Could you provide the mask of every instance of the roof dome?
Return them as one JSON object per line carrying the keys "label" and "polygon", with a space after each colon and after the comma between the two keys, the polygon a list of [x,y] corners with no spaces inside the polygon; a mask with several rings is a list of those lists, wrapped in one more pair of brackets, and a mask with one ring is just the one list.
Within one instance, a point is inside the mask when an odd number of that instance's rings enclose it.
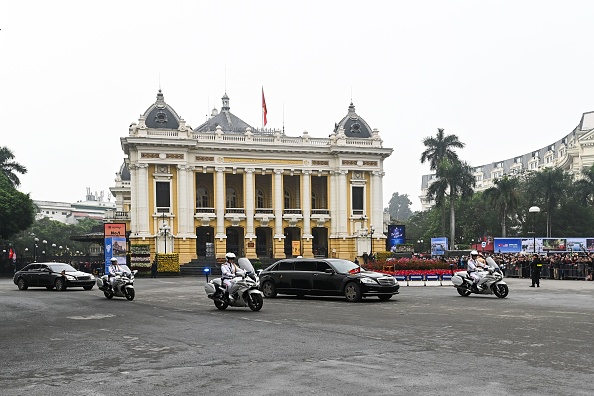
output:
{"label": "roof dome", "polygon": [[121,166],[119,171],[121,180],[124,181],[130,181],[131,179],[130,172],[128,167],[126,163],[124,162]]}
{"label": "roof dome", "polygon": [[357,115],[355,111],[355,107],[351,101],[348,109],[348,113],[340,122],[335,125],[334,131],[337,132],[340,127],[344,128],[344,132],[347,137],[354,138],[372,138],[372,131],[367,122]]}
{"label": "roof dome", "polygon": [[220,126],[223,132],[245,133],[247,128],[254,130],[254,128],[230,112],[229,98],[226,92],[222,98],[222,105],[220,113],[215,109],[212,110],[211,116],[208,120],[194,130],[194,132],[211,132],[216,131],[217,127]]}
{"label": "roof dome", "polygon": [[159,89],[156,102],[147,109],[144,114],[145,119],[145,123],[148,128],[161,129],[178,129],[180,124],[180,118],[173,108],[165,103],[162,91]]}

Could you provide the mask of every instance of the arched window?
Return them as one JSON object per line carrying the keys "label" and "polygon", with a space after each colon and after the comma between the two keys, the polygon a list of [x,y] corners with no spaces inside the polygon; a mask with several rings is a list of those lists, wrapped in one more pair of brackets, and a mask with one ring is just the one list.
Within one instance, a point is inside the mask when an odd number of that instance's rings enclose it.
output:
{"label": "arched window", "polygon": [[209,202],[209,196],[208,191],[206,188],[202,187],[198,187],[196,191],[196,206],[197,208],[201,208],[210,207]]}
{"label": "arched window", "polygon": [[227,187],[226,190],[226,207],[229,208],[236,208],[237,206],[237,197],[235,189],[231,187]]}
{"label": "arched window", "polygon": [[289,191],[285,189],[284,192],[284,208],[286,209],[290,209],[291,207],[291,196]]}
{"label": "arched window", "polygon": [[264,194],[262,190],[258,188],[256,191],[256,208],[265,208],[264,203],[265,203]]}

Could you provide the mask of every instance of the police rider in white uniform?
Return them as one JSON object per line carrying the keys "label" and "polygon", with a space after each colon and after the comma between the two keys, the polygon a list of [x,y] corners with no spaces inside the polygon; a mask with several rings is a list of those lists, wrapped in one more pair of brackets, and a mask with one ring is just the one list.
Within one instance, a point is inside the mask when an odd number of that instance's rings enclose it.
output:
{"label": "police rider in white uniform", "polygon": [[481,278],[477,271],[482,268],[486,267],[486,264],[482,263],[478,258],[479,254],[476,250],[472,250],[470,254],[471,258],[467,262],[467,271],[469,275],[473,280],[473,284],[472,288],[478,291],[477,285]]}
{"label": "police rider in white uniform", "polygon": [[234,262],[236,255],[231,252],[227,252],[225,258],[226,256],[226,261],[221,267],[222,276],[222,280],[226,287],[225,297],[229,298],[229,291],[234,284],[233,278],[235,278],[236,274],[236,266]]}
{"label": "police rider in white uniform", "polygon": [[109,272],[109,276],[108,274],[109,279],[112,289],[114,289],[116,280],[116,274],[124,272],[122,271],[124,270],[120,267],[116,257],[112,257],[110,261]]}

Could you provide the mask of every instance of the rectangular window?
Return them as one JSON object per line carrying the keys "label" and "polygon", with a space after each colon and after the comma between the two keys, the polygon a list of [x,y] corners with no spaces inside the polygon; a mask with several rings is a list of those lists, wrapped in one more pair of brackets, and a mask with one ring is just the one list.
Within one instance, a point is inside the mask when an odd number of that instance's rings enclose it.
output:
{"label": "rectangular window", "polygon": [[363,206],[364,204],[364,198],[363,194],[364,192],[364,188],[362,187],[357,187],[353,186],[352,189],[352,208],[355,212],[355,210],[361,210],[361,212],[364,208]]}
{"label": "rectangular window", "polygon": [[170,182],[156,182],[156,202],[157,210],[163,208],[169,211],[170,207]]}

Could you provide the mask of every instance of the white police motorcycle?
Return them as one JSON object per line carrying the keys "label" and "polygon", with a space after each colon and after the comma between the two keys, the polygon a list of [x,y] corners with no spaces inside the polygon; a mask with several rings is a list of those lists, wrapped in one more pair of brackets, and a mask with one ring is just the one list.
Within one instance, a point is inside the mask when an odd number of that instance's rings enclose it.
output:
{"label": "white police motorcycle", "polygon": [[119,264],[122,271],[115,274],[115,279],[114,286],[111,285],[108,275],[104,275],[101,277],[97,278],[97,285],[99,290],[103,291],[104,295],[107,299],[111,299],[115,296],[120,297],[124,297],[128,300],[133,300],[135,296],[134,283],[134,277],[138,270],[131,271],[126,265]]}
{"label": "white police motorcycle", "polygon": [[460,295],[466,297],[472,294],[493,294],[500,298],[504,298],[508,295],[509,291],[508,285],[503,280],[503,273],[495,261],[491,257],[487,257],[486,261],[489,267],[486,271],[480,271],[481,277],[475,288],[473,288],[473,278],[469,275],[467,271],[457,271],[451,280]]}
{"label": "white police motorcycle", "polygon": [[228,306],[239,307],[248,307],[253,311],[259,311],[263,305],[263,294],[259,289],[259,278],[250,261],[246,258],[240,258],[237,263],[239,268],[236,272],[236,277],[233,279],[234,283],[226,295],[226,288],[221,278],[216,278],[205,284],[205,291],[208,297],[213,300],[216,307],[220,310],[225,310]]}

